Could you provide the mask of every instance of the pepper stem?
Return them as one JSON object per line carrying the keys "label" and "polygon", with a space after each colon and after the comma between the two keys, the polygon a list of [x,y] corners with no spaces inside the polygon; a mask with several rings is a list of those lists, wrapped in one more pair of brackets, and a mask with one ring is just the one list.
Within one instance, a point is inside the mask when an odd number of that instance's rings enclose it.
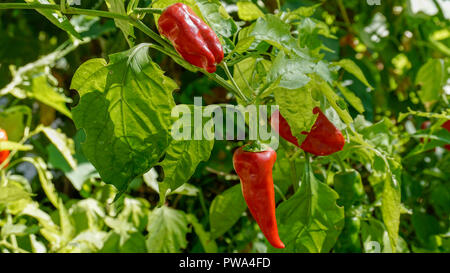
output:
{"label": "pepper stem", "polygon": [[247,152],[260,152],[267,151],[268,149],[267,145],[260,143],[262,142],[257,141],[253,141],[243,147],[242,149]]}

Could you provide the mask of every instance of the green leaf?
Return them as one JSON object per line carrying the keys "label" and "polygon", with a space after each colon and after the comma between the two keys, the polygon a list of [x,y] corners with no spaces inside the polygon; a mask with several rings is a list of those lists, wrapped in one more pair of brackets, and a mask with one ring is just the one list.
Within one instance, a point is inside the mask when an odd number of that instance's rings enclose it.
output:
{"label": "green leaf", "polygon": [[305,171],[300,188],[290,199],[281,203],[276,210],[280,238],[284,243],[287,248],[279,250],[269,246],[269,252],[293,252],[324,253],[329,252],[335,243],[344,225],[344,209],[336,204],[339,195],[326,184],[316,180],[312,172],[311,168],[305,167]]}
{"label": "green leaf", "polygon": [[30,200],[30,193],[25,190],[20,184],[11,182],[9,182],[5,185],[0,187],[0,204],[5,205],[19,200],[26,199]]}
{"label": "green leaf", "polygon": [[337,87],[338,87],[342,94],[345,98],[350,104],[352,106],[360,113],[364,113],[364,107],[362,102],[360,98],[358,97],[351,91],[340,83],[337,83]]}
{"label": "green leaf", "polygon": [[311,17],[315,12],[318,7],[322,5],[322,3],[317,4],[312,6],[304,6],[300,7],[293,11],[289,13],[289,19],[294,20],[292,19],[303,17]]}
{"label": "green leaf", "polygon": [[238,42],[235,48],[232,53],[229,54],[236,53],[241,53],[239,54],[246,52],[250,47],[253,43],[255,39],[255,37],[251,36],[238,41]]}
{"label": "green leaf", "polygon": [[101,250],[107,238],[108,234],[107,232],[93,229],[94,230],[87,230],[80,233],[68,243],[67,243],[65,247],[58,252],[66,253],[93,253],[97,252]]}
{"label": "green leaf", "polygon": [[49,200],[55,208],[59,208],[58,194],[56,191],[55,187],[52,182],[53,176],[51,172],[47,170],[47,165],[43,159],[39,157],[33,158],[25,157],[27,158],[23,158],[23,160],[33,164],[36,169],[42,188],[44,191]]}
{"label": "green leaf", "polygon": [[188,221],[192,224],[193,227],[195,232],[199,238],[200,241],[206,253],[216,253],[218,252],[218,248],[216,242],[211,238],[211,234],[210,233],[205,231],[202,225],[202,224],[199,223],[197,218],[193,215],[188,213],[187,217]]}
{"label": "green leaf", "polygon": [[66,104],[72,101],[63,95],[61,88],[56,87],[54,82],[56,79],[51,75],[49,67],[42,64],[51,62],[56,60],[55,56],[59,54],[57,51],[44,57],[33,63],[28,64],[20,68],[14,75],[13,81],[0,91],[0,94],[10,93],[15,96],[22,99],[26,97],[33,98],[46,105],[50,106],[70,118],[71,118],[71,114],[66,105]]}
{"label": "green leaf", "polygon": [[381,209],[383,221],[386,227],[389,236],[390,242],[392,249],[396,250],[396,245],[398,238],[399,226],[400,222],[401,202],[401,189],[400,185],[401,181],[401,166],[390,159],[389,162],[391,171],[390,174],[386,177],[382,194],[382,200]]}
{"label": "green leaf", "polygon": [[264,16],[264,14],[258,7],[258,6],[251,2],[247,2],[239,1],[238,3],[237,1],[238,12],[238,16],[241,20],[248,21],[252,21]]}
{"label": "green leaf", "polygon": [[368,87],[372,89],[374,88],[368,83],[368,82],[366,78],[361,70],[352,60],[348,59],[343,59],[335,63],[337,65],[341,67],[354,76]]}
{"label": "green leaf", "polygon": [[232,37],[236,33],[238,29],[237,25],[232,18],[226,11],[219,0],[196,0],[196,5],[199,9],[205,20],[211,27],[214,31],[222,36],[227,37]]}
{"label": "green leaf", "polygon": [[345,101],[337,95],[327,82],[324,81],[316,77],[314,83],[317,87],[320,92],[327,98],[327,100],[334,109],[338,114],[342,121],[348,125],[350,125],[353,121],[353,120],[348,111],[346,107],[341,107],[343,106],[342,105],[346,106]]}
{"label": "green leaf", "polygon": [[170,208],[166,206],[163,206],[152,211],[149,218],[149,223],[147,227],[148,234],[146,242],[148,252],[153,253],[172,253],[179,252],[187,246],[186,234],[188,233],[188,222],[184,212]]}
{"label": "green leaf", "polygon": [[50,249],[54,251],[60,249],[63,245],[63,241],[60,228],[54,223],[49,215],[45,212],[39,208],[39,204],[37,202],[33,202],[28,204],[21,210],[20,215],[26,215],[34,218],[38,221],[41,228],[40,232],[45,239],[49,242]]}
{"label": "green leaf", "polygon": [[27,64],[17,69],[17,71],[12,65],[10,68],[13,78],[10,83],[0,90],[0,96],[10,93],[12,95],[20,99],[28,98],[33,98],[57,110],[71,119],[71,113],[67,108],[66,104],[72,101],[63,95],[63,89],[57,87],[58,80],[51,74],[50,68],[55,65],[56,61],[60,59],[81,45],[88,42],[89,38],[85,41],[73,40],[68,40],[62,44],[54,51],[44,56],[33,62]]}
{"label": "green leaf", "polygon": [[91,40],[99,37],[105,34],[113,32],[117,30],[114,21],[110,20],[104,22],[102,18],[98,17],[94,17],[85,15],[74,15],[70,20],[70,22],[80,34],[83,39],[83,42],[87,42]]}
{"label": "green leaf", "polygon": [[[65,15],[64,15],[59,11],[47,9],[38,9],[36,10],[48,19],[48,20],[61,29],[72,35],[78,39],[82,39],[80,35],[74,28],[70,22]],[[52,0],[25,0],[27,3],[54,4],[56,3]]]}
{"label": "green leaf", "polygon": [[33,234],[29,234],[30,242],[33,254],[34,253],[45,253],[47,252],[47,248],[46,248],[45,244],[40,241],[37,240],[35,235]]}
{"label": "green leaf", "polygon": [[61,229],[61,236],[64,243],[65,244],[66,244],[74,237],[75,233],[75,228],[73,224],[72,223],[71,217],[69,213],[62,200],[63,199],[59,199],[59,206],[58,208],[60,225]]}
{"label": "green leaf", "polygon": [[32,113],[30,108],[24,105],[18,105],[20,106],[15,106],[8,108],[0,113],[0,128],[5,129],[8,134],[8,139],[11,141],[17,142],[21,140],[24,133],[25,127],[30,125],[31,121],[31,117]]}
{"label": "green leaf", "polygon": [[291,52],[303,58],[310,59],[299,46],[297,41],[291,34],[290,29],[290,25],[285,23],[281,19],[274,15],[266,14],[265,16],[258,19],[254,25],[253,29],[250,35],[255,37],[259,41],[265,41],[281,50],[285,51],[287,54]]}
{"label": "green leaf", "polygon": [[[121,19],[114,19],[114,21],[116,25],[122,32],[130,47],[133,47],[135,42],[134,28],[133,27],[128,21]],[[124,1],[122,0],[106,0],[106,3],[110,11],[123,15],[127,15],[126,10],[125,12]]]}
{"label": "green leaf", "polygon": [[296,136],[300,143],[303,141],[304,137],[301,133],[304,131],[309,132],[316,119],[316,115],[313,114],[313,107],[318,106],[318,102],[313,99],[311,92],[312,83],[298,89],[292,90],[278,87],[273,90],[276,102],[279,106],[281,115],[286,119],[291,129],[293,135]]}
{"label": "green leaf", "polygon": [[79,233],[88,230],[92,230],[101,229],[103,226],[103,220],[105,217],[105,211],[102,204],[98,201],[92,198],[88,198],[79,201],[70,207],[69,212],[74,222],[75,227],[78,234]]}
{"label": "green leaf", "polygon": [[256,67],[258,65],[265,71],[269,70],[271,65],[270,61],[263,59],[247,58],[234,65],[233,76],[234,80],[246,96],[251,97],[253,96],[252,89],[259,87],[258,85],[262,83],[263,79],[259,73],[255,73]]}
{"label": "green leaf", "polygon": [[271,82],[275,82],[278,78],[282,78],[279,84],[280,87],[288,89],[297,89],[302,87],[306,85],[311,79],[306,75],[314,71],[315,64],[301,58],[295,58],[291,59],[287,58],[284,52],[280,52],[275,59],[268,75],[267,81]]}
{"label": "green leaf", "polygon": [[66,103],[70,103],[72,100],[64,96],[59,89],[49,84],[48,79],[45,75],[41,75],[43,76],[36,77],[31,80],[31,84],[28,94],[29,97],[34,98],[42,103],[47,105],[55,109],[70,118],[71,118],[71,114],[66,105]]}
{"label": "green leaf", "polygon": [[145,244],[145,240],[144,236],[140,233],[135,232],[131,233],[125,237],[121,234],[114,232],[110,232],[106,239],[102,248],[99,252],[102,253],[146,253],[147,249]]}
{"label": "green leaf", "polygon": [[[164,179],[163,181],[164,185],[160,184],[160,188],[175,190],[183,184],[188,181],[195,171],[198,164],[202,161],[206,161],[210,158],[211,151],[214,145],[214,140],[200,139],[202,140],[195,140],[195,138],[189,137],[189,139],[183,140],[173,140],[166,152],[164,159],[159,165],[163,167],[164,173]],[[183,127],[183,131],[188,130],[193,131],[195,125],[195,121],[188,126]],[[183,115],[188,115],[189,119],[195,115],[191,112],[187,113],[183,113]],[[173,130],[171,134],[174,134]]]}
{"label": "green leaf", "polygon": [[416,77],[415,84],[421,86],[421,88],[418,92],[419,97],[424,105],[428,105],[427,104],[436,102],[440,97],[441,92],[444,79],[444,68],[443,61],[439,59],[429,59],[419,70]]}
{"label": "green leaf", "polygon": [[83,128],[86,134],[86,140],[82,145],[84,154],[91,163],[95,166],[103,180],[107,183],[113,184],[119,191],[123,191],[132,180],[148,171],[161,157],[169,145],[171,138],[169,131],[172,122],[171,115],[171,109],[175,106],[171,92],[176,88],[176,84],[169,78],[165,76],[156,63],[152,62],[148,55],[148,44],[141,44],[127,51],[111,55],[109,65],[102,59],[92,59],[79,67],[72,80],[71,88],[77,90],[80,95],[80,102],[73,110],[73,118],[77,128]]}
{"label": "green leaf", "polygon": [[124,202],[124,207],[118,216],[118,218],[129,222],[133,224],[139,232],[142,232],[146,227],[148,223],[149,204],[146,200],[142,199],[137,199],[125,197]]}
{"label": "green leaf", "polygon": [[42,131],[61,153],[71,168],[74,169],[76,168],[76,162],[72,155],[74,152],[74,144],[73,140],[69,138],[63,133],[57,130],[53,129],[49,127],[42,127]]}
{"label": "green leaf", "polygon": [[247,207],[244,199],[242,194],[241,185],[237,184],[215,197],[211,204],[210,208],[209,215],[211,230],[211,234],[212,238],[218,238],[231,228],[238,220],[246,209]]}
{"label": "green leaf", "polygon": [[437,248],[439,243],[437,241],[435,236],[440,233],[440,227],[439,222],[434,215],[432,215],[415,210],[412,216],[411,221],[418,239],[422,245],[428,249],[432,250]]}
{"label": "green leaf", "polygon": [[3,225],[0,236],[3,238],[7,238],[8,236],[13,235],[22,236],[26,234],[25,232],[27,227],[26,225],[21,224],[17,224],[15,225],[6,223],[6,224]]}

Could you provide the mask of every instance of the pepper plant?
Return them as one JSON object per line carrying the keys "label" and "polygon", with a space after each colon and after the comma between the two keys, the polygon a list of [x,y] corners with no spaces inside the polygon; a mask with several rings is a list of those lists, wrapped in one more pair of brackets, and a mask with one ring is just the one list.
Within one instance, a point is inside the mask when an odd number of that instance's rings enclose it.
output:
{"label": "pepper plant", "polygon": [[[65,1],[13,0],[0,6],[0,251],[5,252],[421,252],[450,252],[450,193],[449,154],[445,147],[450,144],[448,99],[450,40],[448,8],[439,1],[429,1],[437,10],[426,10],[414,0],[402,1],[342,1],[128,0]],[[225,115],[226,121],[243,118],[244,122],[236,131],[210,126],[214,116],[205,114],[214,105],[221,109],[234,106],[239,115]],[[175,126],[180,120],[173,110],[181,108],[201,112],[200,123],[190,123],[188,138],[174,138]],[[250,135],[253,119],[246,111],[253,106],[276,106],[278,110],[256,114],[256,124],[273,128],[274,134],[270,139]],[[431,126],[421,129],[421,123],[427,120]],[[211,137],[196,137],[198,130]]]}

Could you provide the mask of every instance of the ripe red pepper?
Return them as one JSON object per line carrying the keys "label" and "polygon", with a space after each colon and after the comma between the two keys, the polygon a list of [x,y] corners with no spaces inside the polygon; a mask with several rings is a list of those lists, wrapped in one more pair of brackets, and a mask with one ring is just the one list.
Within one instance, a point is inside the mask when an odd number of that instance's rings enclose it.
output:
{"label": "ripe red pepper", "polygon": [[305,151],[315,155],[322,156],[329,155],[342,150],[345,143],[345,140],[340,130],[337,129],[327,118],[317,106],[313,110],[313,114],[319,114],[309,133],[307,132],[302,132],[306,137],[304,141],[299,146],[297,138],[293,136],[290,128],[286,120],[281,115],[278,110],[273,113],[271,117],[271,121],[272,127],[276,128],[276,124],[278,123],[279,131],[278,130],[279,135],[288,141],[299,147]]}
{"label": "ripe red pepper", "polygon": [[[448,120],[443,124],[440,126],[450,132],[450,120]],[[446,149],[449,151],[450,151],[450,144],[447,144],[443,147]]]}
{"label": "ripe red pepper", "polygon": [[279,237],[275,213],[275,200],[274,187],[272,175],[272,169],[276,159],[276,152],[268,146],[265,150],[255,151],[245,151],[249,144],[236,150],[233,156],[233,164],[236,172],[240,178],[243,195],[245,200],[252,215],[258,224],[261,230],[271,245],[276,248],[284,248],[285,246]]}
{"label": "ripe red pepper", "polygon": [[[1,150],[0,153],[0,164],[1,164],[6,160],[10,153],[10,151],[6,150]],[[6,131],[2,129],[0,129],[0,141],[7,141],[8,139]]]}
{"label": "ripe red pepper", "polygon": [[177,52],[187,61],[193,65],[204,69],[211,74],[216,71],[216,65],[220,63],[224,57],[223,49],[219,39],[213,30],[203,21],[198,17],[190,7],[182,3],[177,3],[168,7],[161,15],[158,21],[158,25],[160,33],[171,41]]}

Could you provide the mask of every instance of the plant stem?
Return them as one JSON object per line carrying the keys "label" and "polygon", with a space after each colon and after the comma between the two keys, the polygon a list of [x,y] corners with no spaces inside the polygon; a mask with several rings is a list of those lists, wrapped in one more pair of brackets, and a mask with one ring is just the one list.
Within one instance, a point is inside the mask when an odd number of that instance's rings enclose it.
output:
{"label": "plant stem", "polygon": [[18,247],[16,247],[10,243],[5,240],[1,241],[0,240],[0,245],[2,245],[12,250],[17,251],[21,253],[29,253],[29,252],[25,250]]}
{"label": "plant stem", "polygon": [[351,26],[351,22],[350,21],[346,10],[342,0],[337,0],[338,5],[344,20],[347,28],[349,32],[354,33],[354,32]]}
{"label": "plant stem", "polygon": [[135,8],[133,11],[133,13],[139,13],[137,12],[147,13],[160,14],[164,11],[162,9],[154,8]]}
{"label": "plant stem", "polygon": [[250,101],[243,93],[235,81],[228,68],[228,66],[225,61],[222,65],[221,65],[225,72],[227,76],[230,80],[232,83],[234,87],[234,92],[235,90],[239,98],[243,100],[246,104],[250,103]]}
{"label": "plant stem", "polygon": [[283,201],[286,201],[287,199],[281,190],[278,186],[274,184],[274,187],[275,191],[279,194]]}
{"label": "plant stem", "polygon": [[346,171],[346,168],[342,160],[338,154],[334,154],[334,158],[335,158],[340,167],[342,172]]}
{"label": "plant stem", "polygon": [[28,3],[0,3],[0,9],[54,9],[58,10],[60,9],[59,5],[53,4],[46,4]]}

